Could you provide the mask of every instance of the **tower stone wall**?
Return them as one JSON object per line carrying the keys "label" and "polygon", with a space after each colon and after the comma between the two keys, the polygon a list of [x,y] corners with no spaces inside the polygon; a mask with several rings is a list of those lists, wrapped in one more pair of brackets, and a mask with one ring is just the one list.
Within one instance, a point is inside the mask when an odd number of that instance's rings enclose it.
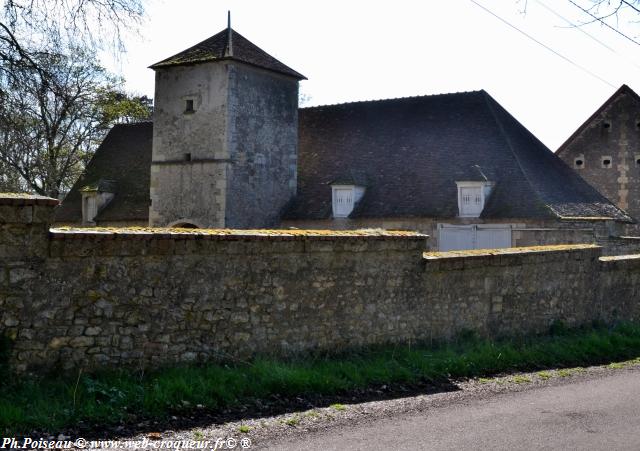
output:
{"label": "tower stone wall", "polygon": [[[225,227],[226,174],[229,160],[228,137],[228,64],[207,63],[188,66],[178,66],[156,70],[154,125],[150,191],[151,203],[149,218],[151,226],[166,226],[178,223],[189,223],[202,227]],[[193,112],[186,110],[190,100]]]}
{"label": "tower stone wall", "polygon": [[226,226],[236,228],[267,227],[279,224],[282,211],[296,193],[298,123],[298,82],[294,79],[244,65],[237,64],[229,67],[228,126],[230,163],[228,167],[226,193]]}
{"label": "tower stone wall", "polygon": [[278,224],[282,210],[294,195],[296,187],[298,82],[295,78],[235,61],[223,60],[214,62],[158,68],[156,74],[153,150],[150,191],[150,226],[165,226],[191,224],[200,227],[224,227],[247,228],[268,227]]}

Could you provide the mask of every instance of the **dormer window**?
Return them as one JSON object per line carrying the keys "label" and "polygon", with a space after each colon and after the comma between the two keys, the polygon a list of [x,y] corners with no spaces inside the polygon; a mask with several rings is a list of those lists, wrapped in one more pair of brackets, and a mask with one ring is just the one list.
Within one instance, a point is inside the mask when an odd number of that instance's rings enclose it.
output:
{"label": "dormer window", "polygon": [[94,219],[98,212],[98,197],[95,192],[82,192],[82,202],[83,224],[94,224]]}
{"label": "dormer window", "polygon": [[115,192],[115,182],[110,180],[105,180],[101,179],[97,183],[83,187],[80,191],[82,196],[82,209],[83,225],[95,225],[95,218],[101,210],[103,208],[114,198]]}
{"label": "dormer window", "polygon": [[456,182],[458,189],[458,201],[459,217],[479,217],[484,209],[485,203],[490,193],[493,186],[492,182],[485,181],[481,182],[461,181]]}
{"label": "dormer window", "polygon": [[334,218],[347,218],[352,212],[356,203],[361,199],[365,191],[364,187],[355,185],[332,185],[332,212]]}

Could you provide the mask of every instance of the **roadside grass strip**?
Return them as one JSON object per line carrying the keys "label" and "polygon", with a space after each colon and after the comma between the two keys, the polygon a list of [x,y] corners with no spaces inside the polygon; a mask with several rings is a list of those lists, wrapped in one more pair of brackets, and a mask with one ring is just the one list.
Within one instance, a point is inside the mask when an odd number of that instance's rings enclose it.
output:
{"label": "roadside grass strip", "polygon": [[[91,374],[80,371],[42,375],[15,375],[4,365],[0,365],[0,431],[5,436],[42,432],[52,432],[84,425],[98,424],[107,425],[143,419],[165,419],[173,415],[193,413],[198,408],[212,412],[238,407],[255,405],[256,400],[291,399],[298,397],[338,396],[373,387],[394,384],[409,385],[427,382],[438,384],[468,378],[480,378],[480,382],[490,381],[494,376],[530,371],[539,371],[533,376],[544,380],[556,377],[566,377],[579,372],[582,366],[607,364],[614,370],[640,364],[640,324],[625,323],[610,327],[599,325],[569,330],[556,324],[547,335],[500,341],[481,340],[468,333],[454,342],[433,346],[384,346],[333,354],[316,354],[287,359],[257,358],[251,362],[219,363],[173,367],[142,372],[138,370],[103,371]],[[512,382],[523,384],[531,382],[531,376],[511,376]],[[344,409],[343,404],[330,404],[335,412]],[[292,426],[298,421],[297,417],[291,417]]]}

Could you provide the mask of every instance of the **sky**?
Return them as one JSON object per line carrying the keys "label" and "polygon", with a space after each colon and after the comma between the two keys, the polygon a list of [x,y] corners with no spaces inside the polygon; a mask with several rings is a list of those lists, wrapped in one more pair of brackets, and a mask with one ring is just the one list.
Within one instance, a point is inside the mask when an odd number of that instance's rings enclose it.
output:
{"label": "sky", "polygon": [[[620,85],[626,84],[640,94],[640,46],[597,23],[577,28],[569,24],[583,23],[591,19],[567,0],[400,0],[389,1],[366,0],[149,0],[146,19],[138,34],[126,37],[127,54],[115,61],[107,60],[104,65],[124,76],[127,89],[138,94],[154,95],[154,75],[148,66],[198,43],[226,27],[228,9],[235,30],[273,56],[307,77],[300,85],[306,106],[477,90],[484,89],[551,149],[555,151]],[[620,25],[632,39],[640,35],[640,23],[626,23],[623,18]],[[589,0],[574,0],[586,4]]]}

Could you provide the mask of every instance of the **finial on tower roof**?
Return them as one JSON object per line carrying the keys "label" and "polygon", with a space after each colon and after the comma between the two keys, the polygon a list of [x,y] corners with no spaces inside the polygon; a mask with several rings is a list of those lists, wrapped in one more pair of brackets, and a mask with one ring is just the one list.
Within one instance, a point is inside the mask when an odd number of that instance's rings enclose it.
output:
{"label": "finial on tower roof", "polygon": [[233,56],[232,32],[231,23],[231,14],[229,9],[228,13],[228,17],[227,36],[227,44],[225,52],[225,56],[229,57]]}

